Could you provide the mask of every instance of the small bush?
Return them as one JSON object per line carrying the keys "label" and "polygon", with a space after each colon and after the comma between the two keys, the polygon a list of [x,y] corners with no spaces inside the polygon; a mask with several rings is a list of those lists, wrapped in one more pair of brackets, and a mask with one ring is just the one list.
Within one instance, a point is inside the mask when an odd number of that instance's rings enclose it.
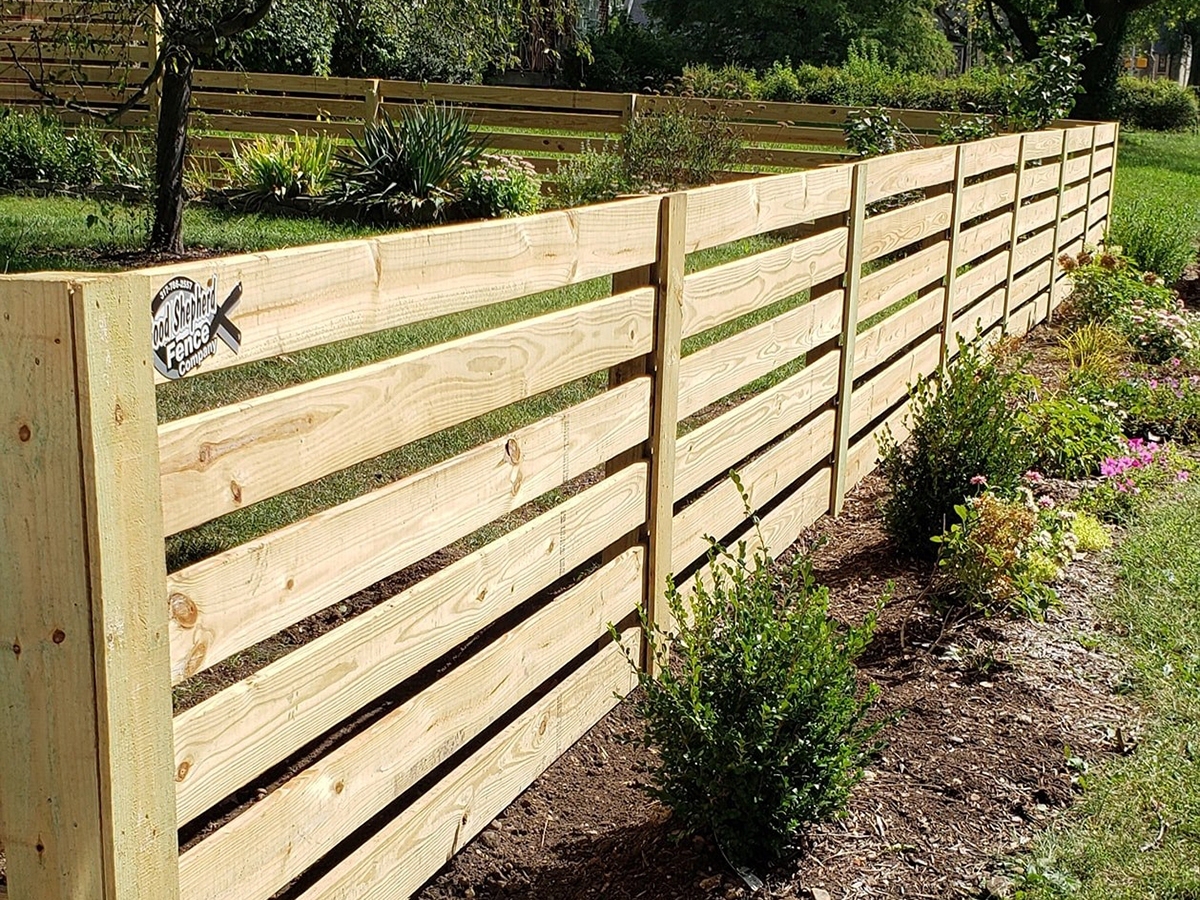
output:
{"label": "small bush", "polygon": [[57,118],[46,115],[2,111],[0,115],[0,189],[10,190],[25,187],[88,187],[97,183],[101,177],[105,153],[94,131],[82,127],[69,133]]}
{"label": "small bush", "polygon": [[996,126],[994,120],[986,115],[978,114],[961,118],[943,117],[940,123],[941,131],[939,139],[941,144],[952,144],[970,142],[988,138],[996,134]]}
{"label": "small bush", "polygon": [[1116,451],[1121,433],[1121,420],[1110,407],[1064,395],[1049,397],[1030,404],[1024,411],[1026,437],[1034,451],[1034,468],[1052,476],[1076,479],[1095,475],[1104,459]]}
{"label": "small bush", "polygon": [[638,188],[649,191],[670,190],[711,183],[717,175],[733,166],[742,156],[742,143],[736,130],[721,116],[703,116],[692,114],[681,106],[671,106],[662,110],[637,115],[627,128],[622,138],[622,151],[629,180]]}
{"label": "small bush", "polygon": [[541,182],[531,164],[525,161],[501,156],[485,156],[481,164],[464,171],[462,176],[459,206],[462,215],[469,218],[492,218],[527,215],[537,212],[541,205]]}
{"label": "small bush", "polygon": [[763,75],[758,84],[757,99],[780,102],[800,102],[803,95],[802,89],[797,75],[790,62],[781,63],[777,61]]}
{"label": "small bush", "polygon": [[1152,81],[1131,76],[1123,76],[1118,80],[1113,115],[1119,119],[1123,125],[1145,129],[1175,131],[1196,128],[1200,123],[1200,105],[1195,94],[1188,88],[1166,79]]}
{"label": "small bush", "polygon": [[843,129],[846,146],[862,157],[873,157],[918,148],[920,144],[910,130],[898,119],[894,119],[882,108],[854,110],[849,113]]}
{"label": "small bush", "polygon": [[875,618],[856,628],[844,628],[829,617],[827,589],[815,585],[809,564],[800,560],[781,576],[762,549],[749,556],[743,543],[735,553],[716,549],[709,561],[710,588],[701,577],[689,599],[672,586],[667,597],[678,630],[671,637],[650,629],[651,650],[665,655],[669,640],[677,665],[663,667],[657,678],[638,672],[643,694],[637,708],[646,721],[646,743],[659,751],[660,766],[653,774],[650,793],[668,806],[686,829],[712,833],[730,860],[739,865],[763,864],[786,854],[803,827],[839,815],[873,745],[879,727],[864,722],[878,689],[858,692],[854,662],[871,640]]}
{"label": "small bush", "polygon": [[1157,371],[1140,371],[1118,379],[1080,376],[1072,380],[1072,387],[1076,392],[1096,402],[1109,405],[1122,420],[1127,434],[1188,443],[1200,442],[1200,375],[1186,374],[1173,367],[1165,373]]}
{"label": "small bush", "polygon": [[1019,413],[1010,406],[1009,399],[1016,391],[1022,376],[1002,370],[984,351],[959,339],[959,357],[949,365],[946,377],[924,379],[914,388],[909,440],[899,445],[886,433],[881,444],[881,471],[891,491],[881,507],[886,528],[902,551],[921,557],[932,557],[936,549],[929,538],[942,533],[965,498],[982,492],[984,483],[1005,496],[1014,494],[1032,459]]}
{"label": "small bush", "polygon": [[1132,350],[1126,337],[1114,328],[1099,322],[1086,322],[1060,339],[1058,351],[1061,358],[1067,362],[1071,371],[1071,376],[1080,375],[1101,378],[1116,378],[1126,365],[1132,354]]}
{"label": "small bush", "polygon": [[1111,538],[1107,530],[1096,516],[1088,512],[1077,512],[1071,524],[1071,528],[1076,540],[1076,549],[1081,552],[1097,552],[1107,549],[1111,544]]}
{"label": "small bush", "polygon": [[1039,620],[1058,597],[1050,586],[1073,555],[1076,540],[1069,527],[1074,514],[1057,510],[1048,496],[1036,501],[1031,492],[1024,488],[1014,500],[1005,499],[989,490],[954,507],[959,520],[934,540],[940,547],[939,568],[947,580],[944,598],[973,610],[987,613],[1010,609]]}
{"label": "small bush", "polygon": [[1107,249],[1098,253],[1085,252],[1073,257],[1064,254],[1059,260],[1060,266],[1069,274],[1072,284],[1069,310],[1072,316],[1084,322],[1107,323],[1120,330],[1119,319],[1137,304],[1145,308],[1169,310],[1175,308],[1176,302],[1170,290],[1162,284],[1161,279],[1146,276],[1116,250]]}
{"label": "small bush", "polygon": [[1100,482],[1079,500],[1081,508],[1104,519],[1121,522],[1128,521],[1137,515],[1147,494],[1154,492],[1172,484],[1190,480],[1190,471],[1184,459],[1172,445],[1136,438],[1125,441],[1117,454],[1102,463]]}
{"label": "small bush", "polygon": [[262,22],[230,43],[229,66],[247,71],[325,76],[330,74],[337,25],[331,0],[273,0],[271,8]]}
{"label": "small bush", "polygon": [[466,114],[454,107],[437,104],[406,107],[398,121],[386,115],[366,128],[363,139],[355,138],[350,149],[339,156],[334,175],[338,190],[331,196],[334,203],[348,206],[361,216],[381,220],[435,221],[443,216],[446,206],[456,200],[463,173],[477,162],[483,150],[480,138],[471,132]]}
{"label": "small bush", "polygon": [[606,148],[597,150],[587,145],[582,152],[559,162],[557,176],[557,196],[560,204],[567,207],[579,206],[613,199],[630,188],[624,160],[621,155]]}
{"label": "small bush", "polygon": [[1196,259],[1195,223],[1186,215],[1170,213],[1162,209],[1161,204],[1154,204],[1141,197],[1121,206],[1113,222],[1108,238],[1110,242],[1121,247],[1125,255],[1141,270],[1161,275],[1167,284],[1175,284],[1187,266]]}
{"label": "small bush", "polygon": [[226,174],[239,199],[251,208],[260,207],[270,201],[285,203],[301,197],[317,197],[329,188],[334,158],[334,142],[327,136],[308,137],[294,134],[290,136],[261,136],[252,142],[235,149],[233,158],[226,166]]}
{"label": "small bush", "polygon": [[714,69],[707,65],[685,66],[679,80],[678,88],[681,96],[737,100],[750,100],[760,97],[759,81],[753,71],[730,64]]}

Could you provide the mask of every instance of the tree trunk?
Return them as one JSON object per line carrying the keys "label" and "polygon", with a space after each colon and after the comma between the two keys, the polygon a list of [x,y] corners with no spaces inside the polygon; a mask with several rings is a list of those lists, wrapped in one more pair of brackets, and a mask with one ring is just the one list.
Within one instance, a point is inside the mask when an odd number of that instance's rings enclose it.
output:
{"label": "tree trunk", "polygon": [[178,255],[183,253],[183,214],[186,200],[183,181],[187,142],[187,129],[192,86],[193,63],[184,56],[175,56],[167,60],[162,79],[156,150],[156,191],[154,219],[149,249],[157,252]]}
{"label": "tree trunk", "polygon": [[1128,30],[1130,15],[1123,3],[1106,1],[1089,4],[1097,40],[1096,45],[1084,53],[1081,60],[1085,68],[1082,78],[1082,88],[1072,115],[1077,118],[1108,119],[1114,116],[1116,87],[1124,43]]}

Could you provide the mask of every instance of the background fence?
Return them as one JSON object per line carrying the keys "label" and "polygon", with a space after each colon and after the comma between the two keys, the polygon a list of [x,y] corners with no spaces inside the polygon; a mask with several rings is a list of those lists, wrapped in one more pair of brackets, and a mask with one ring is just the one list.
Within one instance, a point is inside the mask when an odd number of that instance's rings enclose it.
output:
{"label": "background fence", "polygon": [[[612,622],[636,647],[638,608],[661,621],[666,574],[696,577],[708,540],[754,537],[727,471],[739,470],[769,548],[781,551],[874,467],[882,431],[903,435],[910,385],[954,354],[956,336],[1021,334],[1050,315],[1068,291],[1054,258],[1104,234],[1110,206],[1117,128],[1101,125],[1013,136],[571,210],[107,275],[41,274],[0,279],[0,422],[5,423],[0,468],[0,615],[8,648],[0,654],[0,828],[11,898],[241,899],[407,897],[617,702],[635,680],[606,626]],[[166,385],[151,363],[151,300],[184,277],[212,288],[195,309],[229,334],[189,377]],[[331,501],[345,472],[363,473],[369,488]],[[395,481],[374,470],[396,452],[408,467]],[[722,247],[754,251],[704,268]],[[336,370],[305,379],[320,353]],[[420,461],[429,441],[442,441],[432,463]]]}

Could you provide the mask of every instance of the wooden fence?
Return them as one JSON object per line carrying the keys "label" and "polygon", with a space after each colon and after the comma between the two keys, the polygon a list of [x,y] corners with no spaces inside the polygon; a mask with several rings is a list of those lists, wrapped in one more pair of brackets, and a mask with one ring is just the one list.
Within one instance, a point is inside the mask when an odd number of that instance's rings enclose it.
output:
{"label": "wooden fence", "polygon": [[[0,535],[0,611],[5,649],[0,654],[0,829],[10,898],[246,900],[408,897],[631,689],[633,673],[606,631],[610,622],[636,643],[638,608],[661,622],[666,574],[695,577],[712,536],[726,541],[751,535],[741,500],[725,473],[739,470],[769,547],[782,551],[874,467],[883,430],[903,436],[910,385],[954,354],[956,336],[1021,334],[1050,315],[1068,291],[1054,258],[1103,236],[1110,207],[1117,127],[1107,124],[1020,135],[552,213],[105,275],[39,274],[0,279]],[[441,461],[168,572],[163,539],[258,506],[359,463],[499,410],[541,399],[552,406],[497,434],[484,430]],[[597,296],[318,378],[159,423],[155,397],[199,387],[219,398],[236,380],[299,365],[314,348],[399,333],[433,317],[506,309],[497,304],[569,286],[601,284]],[[260,666],[173,715],[172,698],[271,640],[379,584],[366,609]],[[688,273],[686,255],[768,233],[774,248]],[[559,385],[588,386],[557,402]]]}

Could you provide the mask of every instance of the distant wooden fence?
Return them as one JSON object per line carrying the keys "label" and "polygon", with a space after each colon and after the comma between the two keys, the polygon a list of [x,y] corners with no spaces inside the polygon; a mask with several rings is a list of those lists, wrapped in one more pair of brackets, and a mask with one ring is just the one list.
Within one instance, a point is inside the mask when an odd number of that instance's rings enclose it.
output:
{"label": "distant wooden fence", "polygon": [[[875,467],[880,434],[904,435],[910,385],[954,354],[956,336],[1021,334],[1050,315],[1069,290],[1055,257],[1102,237],[1109,215],[1117,128],[1110,124],[1020,135],[552,213],[105,275],[41,274],[0,278],[0,511],[3,650],[0,654],[0,830],[11,898],[247,900],[408,897],[631,689],[632,672],[606,633],[611,622],[636,642],[637,609],[662,622],[666,575],[694,576],[713,537],[752,537],[740,497],[724,474],[738,469],[769,546],[781,551]],[[201,360],[198,375],[610,276],[611,295],[159,425],[154,387],[180,358]],[[164,539],[482,415],[607,370],[608,384],[568,407],[361,496],[169,573],[164,565]],[[566,498],[248,676],[173,717],[171,689],[569,483]],[[776,248],[685,275],[685,255],[767,232],[790,237]],[[685,356],[683,341],[733,321],[741,330]],[[787,365],[786,377],[732,405],[724,398]],[[387,695],[396,698],[346,736],[320,743]],[[786,311],[755,325],[744,317],[790,298]],[[179,854],[176,827],[192,836]]]}

